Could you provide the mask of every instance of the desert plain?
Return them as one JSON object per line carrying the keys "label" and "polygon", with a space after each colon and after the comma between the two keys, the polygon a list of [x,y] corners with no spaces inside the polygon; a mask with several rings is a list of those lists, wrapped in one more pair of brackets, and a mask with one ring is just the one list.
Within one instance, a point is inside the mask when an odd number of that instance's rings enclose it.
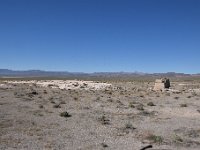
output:
{"label": "desert plain", "polygon": [[187,80],[181,79],[175,80],[171,80],[171,88],[163,91],[153,91],[154,80],[132,80],[128,81],[118,80],[97,80],[91,81],[58,79],[60,80],[30,79],[0,79],[0,149],[5,150],[12,150],[16,149],[25,150],[98,150],[171,150],[200,150],[200,80]]}

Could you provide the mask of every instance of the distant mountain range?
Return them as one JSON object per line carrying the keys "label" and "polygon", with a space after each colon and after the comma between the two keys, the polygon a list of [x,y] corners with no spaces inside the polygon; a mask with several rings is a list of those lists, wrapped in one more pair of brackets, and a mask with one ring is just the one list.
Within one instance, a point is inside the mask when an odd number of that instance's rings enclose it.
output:
{"label": "distant mountain range", "polygon": [[82,76],[89,77],[93,76],[98,77],[122,77],[139,76],[157,76],[174,77],[179,77],[196,76],[200,76],[200,74],[188,74],[171,72],[165,73],[151,73],[133,72],[102,72],[86,73],[78,72],[52,71],[34,70],[19,71],[6,69],[0,69],[0,77],[77,77]]}
{"label": "distant mountain range", "polygon": [[64,72],[49,71],[35,70],[30,70],[20,71],[5,69],[0,69],[0,77],[4,76],[5,77],[40,77],[40,76],[42,77],[51,76],[49,77],[53,76],[51,77],[58,76],[66,76],[81,75],[87,75],[84,73],[80,73]]}

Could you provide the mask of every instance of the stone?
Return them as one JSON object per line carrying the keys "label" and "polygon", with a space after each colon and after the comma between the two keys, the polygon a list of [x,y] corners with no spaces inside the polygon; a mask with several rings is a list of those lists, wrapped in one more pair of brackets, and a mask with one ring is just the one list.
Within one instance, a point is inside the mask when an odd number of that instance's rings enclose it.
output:
{"label": "stone", "polygon": [[156,91],[162,91],[169,88],[170,86],[170,80],[166,78],[161,78],[163,79],[156,79],[155,81],[155,85],[153,90]]}

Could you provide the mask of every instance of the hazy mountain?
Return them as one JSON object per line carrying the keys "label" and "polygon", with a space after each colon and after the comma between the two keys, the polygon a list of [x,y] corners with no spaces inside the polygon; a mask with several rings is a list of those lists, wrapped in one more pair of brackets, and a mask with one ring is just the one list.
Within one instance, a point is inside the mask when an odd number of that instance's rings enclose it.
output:
{"label": "hazy mountain", "polygon": [[36,70],[32,70],[20,71],[5,69],[0,69],[0,77],[58,77],[56,76],[61,77],[78,76],[82,76],[89,77],[93,76],[100,77],[123,77],[140,76],[152,76],[176,77],[194,76],[200,76],[200,74],[194,74],[192,75],[188,74],[171,72],[165,73],[152,73],[152,74],[140,72],[100,72],[88,73],[76,72],[58,71],[50,71]]}
{"label": "hazy mountain", "polygon": [[43,76],[41,77],[48,76],[66,76],[81,75],[85,75],[85,73],[79,73],[63,72],[49,71],[35,70],[19,71],[10,70],[6,69],[0,69],[0,76],[13,77],[36,77],[34,76],[38,77]]}

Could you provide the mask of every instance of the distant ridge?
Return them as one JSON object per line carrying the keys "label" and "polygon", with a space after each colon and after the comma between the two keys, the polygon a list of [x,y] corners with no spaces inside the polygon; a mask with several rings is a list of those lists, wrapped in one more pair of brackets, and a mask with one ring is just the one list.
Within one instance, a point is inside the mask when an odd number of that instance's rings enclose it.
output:
{"label": "distant ridge", "polygon": [[85,73],[79,73],[63,72],[50,71],[36,70],[30,70],[20,71],[5,69],[0,69],[0,77],[4,76],[5,77],[44,77],[48,76],[46,77],[50,76],[48,77],[61,76],[66,76],[81,75],[85,75]]}
{"label": "distant ridge", "polygon": [[196,76],[200,76],[200,74],[188,74],[171,72],[165,73],[152,73],[134,72],[100,72],[88,73],[76,72],[58,71],[52,71],[34,70],[29,70],[21,71],[5,69],[0,69],[0,77],[62,77],[79,76],[84,76],[89,77],[93,76],[102,77],[112,77],[135,76],[157,76],[174,77],[179,77]]}

